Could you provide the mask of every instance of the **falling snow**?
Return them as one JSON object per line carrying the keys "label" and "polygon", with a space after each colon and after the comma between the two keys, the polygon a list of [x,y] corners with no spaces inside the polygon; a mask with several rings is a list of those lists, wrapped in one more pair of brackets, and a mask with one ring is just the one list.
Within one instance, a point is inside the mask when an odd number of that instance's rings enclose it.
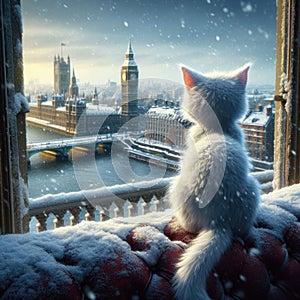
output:
{"label": "falling snow", "polygon": [[241,274],[240,276],[240,280],[244,282],[248,281],[247,280],[245,276]]}
{"label": "falling snow", "polygon": [[247,2],[241,1],[241,7],[243,12],[248,13],[253,11],[253,8],[251,3],[249,2]]}
{"label": "falling snow", "polygon": [[[152,55],[145,53],[153,50],[148,45],[155,44],[155,61],[163,67],[156,76],[164,75],[170,80],[180,80],[180,74],[175,72],[165,74],[164,67],[166,61],[175,68],[178,63],[190,64],[194,66],[205,65],[205,69],[211,70],[217,67],[223,69],[230,67],[224,61],[233,61],[232,57],[236,58],[243,63],[245,59],[257,62],[259,68],[251,70],[251,79],[262,78],[267,78],[269,84],[273,79],[274,75],[265,71],[270,69],[266,65],[273,66],[275,55],[276,30],[275,26],[276,20],[276,5],[267,4],[263,1],[253,0],[238,1],[234,3],[227,1],[207,1],[193,1],[187,5],[178,4],[173,7],[162,1],[154,4],[148,1],[138,1],[135,6],[130,2],[114,1],[95,6],[91,5],[84,7],[84,1],[60,1],[60,6],[70,11],[65,20],[61,20],[52,12],[50,4],[40,4],[41,1],[37,1],[34,6],[30,1],[25,1],[23,7],[26,12],[24,16],[24,34],[25,40],[32,36],[32,41],[26,40],[26,46],[24,50],[26,61],[34,61],[33,53],[37,53],[44,43],[36,37],[33,39],[34,29],[30,30],[29,21],[33,18],[39,19],[37,22],[46,33],[50,31],[50,20],[52,28],[56,24],[66,24],[62,31],[70,41],[75,31],[80,31],[82,42],[86,48],[91,47],[94,54],[92,58],[93,70],[84,69],[80,71],[82,80],[88,82],[92,76],[100,66],[95,63],[95,58],[102,53],[110,54],[113,44],[115,44],[113,58],[104,59],[109,65],[109,72],[102,72],[106,79],[99,79],[107,81],[107,75],[116,82],[119,72],[118,65],[113,60],[120,55],[121,43],[126,42],[131,37],[140,48],[142,60],[140,64],[143,69],[143,77],[152,76],[153,63],[145,60]],[[97,29],[98,42],[92,42],[95,28]],[[25,69],[25,78],[38,75],[33,73],[27,74],[29,67]],[[257,70],[264,69],[263,75],[256,77]],[[76,19],[72,11],[79,7],[85,8],[77,10]],[[261,37],[268,39],[268,43],[261,43]],[[169,53],[170,49],[177,49],[176,53]],[[265,60],[266,53],[272,60]],[[134,17],[135,8],[139,14]],[[73,56],[79,62],[81,58]],[[268,19],[262,16],[268,14]],[[243,47],[247,43],[247,50]],[[31,44],[33,49],[28,49]],[[49,37],[48,41],[54,39]],[[49,52],[48,57],[52,56]]]}
{"label": "falling snow", "polygon": [[182,18],[181,23],[181,28],[185,28],[185,22]]}

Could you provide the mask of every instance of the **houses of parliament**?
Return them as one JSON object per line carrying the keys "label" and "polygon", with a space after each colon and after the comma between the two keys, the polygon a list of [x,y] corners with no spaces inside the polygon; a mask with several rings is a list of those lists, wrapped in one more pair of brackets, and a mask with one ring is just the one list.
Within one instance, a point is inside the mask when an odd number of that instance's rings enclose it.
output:
{"label": "houses of parliament", "polygon": [[[121,104],[118,112],[112,107],[99,105],[98,93],[96,87],[93,95],[92,102],[88,104],[85,97],[80,97],[74,69],[71,76],[70,56],[66,62],[62,56],[54,56],[54,94],[51,100],[39,96],[36,103],[31,103],[30,112],[27,116],[27,123],[58,132],[65,135],[72,136],[103,134],[110,134],[119,132],[122,128],[126,131],[145,131],[144,137],[148,140],[150,144],[174,145],[182,148],[185,144],[187,129],[190,125],[183,119],[180,106],[171,101],[160,99],[160,106],[157,99],[153,99],[154,105],[144,114],[139,117],[138,101],[139,70],[134,58],[131,42],[129,42],[124,61],[121,68]],[[270,99],[262,97],[257,108],[253,107],[248,112],[244,119],[239,122],[245,133],[245,142],[250,155],[255,160],[273,162],[274,115]],[[261,105],[266,101],[268,105]]]}
{"label": "houses of parliament", "polygon": [[131,42],[129,42],[124,62],[121,68],[121,110],[118,114],[112,107],[105,107],[99,106],[98,93],[96,87],[93,96],[92,103],[86,103],[86,97],[79,97],[79,88],[76,79],[74,68],[71,75],[71,66],[70,57],[68,56],[66,61],[63,56],[54,56],[54,94],[50,101],[43,95],[38,95],[36,103],[30,103],[30,111],[27,116],[27,123],[42,127],[48,127],[48,129],[55,130],[60,133],[71,136],[78,135],[83,135],[115,133],[125,124],[131,119],[138,115],[138,86],[139,72],[138,67],[134,59],[134,54],[132,49]]}

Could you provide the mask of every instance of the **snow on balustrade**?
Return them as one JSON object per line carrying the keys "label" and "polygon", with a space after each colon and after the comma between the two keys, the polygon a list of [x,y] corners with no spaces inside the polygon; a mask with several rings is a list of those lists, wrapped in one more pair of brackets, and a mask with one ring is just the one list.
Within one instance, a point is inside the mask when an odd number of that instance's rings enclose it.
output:
{"label": "snow on balustrade", "polygon": [[138,211],[137,215],[144,215],[146,212],[147,203],[144,201],[142,197],[141,196],[138,202]]}
{"label": "snow on balustrade", "polygon": [[[31,199],[30,204],[29,213],[32,218],[30,224],[30,231],[43,231],[69,225],[74,225],[83,220],[90,221],[92,220],[101,221],[121,216],[126,217],[137,215],[143,215],[149,212],[163,211],[167,206],[163,199],[166,189],[170,182],[171,178],[162,179],[145,182],[141,182],[102,188],[92,190],[68,193],[62,193],[55,195],[46,195],[36,199]],[[68,215],[69,221],[65,216]]]}
{"label": "snow on balustrade", "polygon": [[32,216],[30,224],[30,232],[39,231],[50,230],[65,226],[74,225],[84,220],[89,221],[93,220],[98,221],[104,221],[108,219],[116,218],[121,216],[126,218],[138,215],[144,215],[150,212],[156,212],[164,210],[164,203],[162,199],[158,198],[154,195],[148,203],[141,197],[137,203],[131,202],[127,199],[124,203],[122,207],[120,207],[113,201],[109,207],[105,208],[98,206],[94,207],[80,206],[67,210],[61,210],[48,213],[43,212],[42,214]]}
{"label": "snow on balustrade", "polygon": [[[29,213],[31,217],[30,226],[30,231],[44,231],[70,225],[73,226],[84,220],[89,221],[103,221],[118,217],[128,217],[144,215],[150,212],[156,212],[163,211],[169,207],[164,198],[165,193],[172,178],[166,178],[162,179],[158,179],[146,182],[142,182],[99,188],[98,189],[52,195],[45,195],[39,198],[30,200]],[[272,191],[273,170],[251,173],[261,183],[262,191]]]}
{"label": "snow on balustrade", "polygon": [[111,218],[115,218],[119,216],[119,209],[117,205],[116,205],[114,201],[109,208],[108,210],[109,212],[109,217]]}
{"label": "snow on balustrade", "polygon": [[134,207],[132,203],[128,200],[126,200],[123,207],[123,211],[124,217],[132,217],[134,214],[133,215],[134,211]]}

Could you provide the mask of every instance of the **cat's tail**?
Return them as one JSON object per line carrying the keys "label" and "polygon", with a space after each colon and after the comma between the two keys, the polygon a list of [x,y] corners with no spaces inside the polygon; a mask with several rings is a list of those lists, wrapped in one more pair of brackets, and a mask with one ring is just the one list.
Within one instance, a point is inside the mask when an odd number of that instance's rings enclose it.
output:
{"label": "cat's tail", "polygon": [[191,244],[185,251],[181,257],[179,262],[177,265],[177,271],[173,279],[173,284],[175,292],[175,298],[179,300],[206,300],[210,299],[206,291],[206,281],[209,274],[220,259],[223,254],[230,246],[232,239],[232,235],[231,230],[222,229],[218,230],[214,229],[215,230],[209,230],[201,233],[195,238]]}

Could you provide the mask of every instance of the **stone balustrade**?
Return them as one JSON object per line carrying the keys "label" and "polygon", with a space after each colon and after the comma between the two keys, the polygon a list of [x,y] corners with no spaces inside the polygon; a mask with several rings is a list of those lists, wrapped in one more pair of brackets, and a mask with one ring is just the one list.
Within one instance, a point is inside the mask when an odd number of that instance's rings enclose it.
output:
{"label": "stone balustrade", "polygon": [[[103,221],[117,217],[130,217],[140,215],[144,215],[150,212],[162,211],[169,207],[164,198],[165,193],[172,178],[165,178],[151,181],[105,187],[96,189],[69,193],[62,193],[54,195],[47,195],[31,200],[29,208],[29,214],[31,218],[30,227],[30,231],[44,231],[70,225],[73,226],[83,220],[92,221]],[[270,192],[272,189],[273,171],[266,171],[262,172],[251,173],[261,184],[262,192]]]}
{"label": "stone balustrade", "polygon": [[90,220],[103,221],[120,216],[125,217],[129,217],[137,215],[143,215],[149,212],[164,211],[169,205],[164,201],[163,197],[170,182],[171,178],[166,178],[147,182],[142,182],[130,184],[118,185],[110,187],[104,187],[92,190],[68,193],[62,193],[54,195],[47,195],[31,200],[29,208],[29,214],[31,218],[30,227],[30,231],[38,231],[38,232],[70,225],[74,225],[83,220],[92,221]]}

